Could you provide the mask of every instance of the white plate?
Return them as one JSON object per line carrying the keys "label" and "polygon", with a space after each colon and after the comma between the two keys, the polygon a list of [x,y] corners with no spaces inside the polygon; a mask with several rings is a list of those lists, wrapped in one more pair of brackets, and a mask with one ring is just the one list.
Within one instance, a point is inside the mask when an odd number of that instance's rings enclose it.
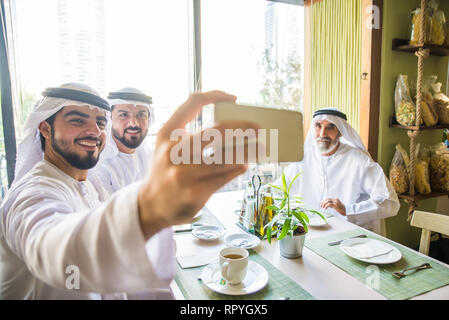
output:
{"label": "white plate", "polygon": [[[400,260],[402,256],[400,251],[396,248],[388,243],[381,241],[373,239],[365,238],[354,238],[350,239],[346,239],[340,244],[340,248],[344,253],[353,258],[367,263],[374,264],[387,264],[394,263]],[[351,253],[347,248],[368,243],[371,241],[376,241],[381,243],[382,245],[391,247],[388,253],[377,256],[370,258],[361,258]]]}
{"label": "white plate", "polygon": [[221,237],[225,234],[225,229],[219,226],[199,226],[192,230],[192,234],[196,237],[203,240],[215,240]]}
{"label": "white plate", "polygon": [[260,239],[256,236],[245,233],[233,233],[235,234],[230,234],[225,237],[224,240],[225,244],[229,246],[236,247],[241,247],[246,249],[250,249],[255,247],[259,245],[260,241]]}
{"label": "white plate", "polygon": [[324,226],[328,224],[328,219],[330,218],[326,218],[326,221],[322,219],[319,215],[311,213],[309,215],[308,213],[309,221],[308,225],[313,227],[317,227]]}
{"label": "white plate", "polygon": [[200,277],[205,285],[210,289],[218,293],[229,295],[243,295],[255,293],[265,287],[268,282],[269,278],[268,272],[259,264],[253,261],[249,261],[248,264],[247,274],[242,283],[234,285],[227,284],[221,274],[219,262],[211,263],[202,270]]}

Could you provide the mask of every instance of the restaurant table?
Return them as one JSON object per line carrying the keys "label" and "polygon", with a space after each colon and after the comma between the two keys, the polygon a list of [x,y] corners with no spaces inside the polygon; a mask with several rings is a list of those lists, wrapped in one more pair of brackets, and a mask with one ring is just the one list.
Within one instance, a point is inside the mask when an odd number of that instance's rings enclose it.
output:
{"label": "restaurant table", "polygon": [[[342,299],[357,300],[388,299],[378,292],[370,288],[364,283],[325,259],[305,246],[303,250],[302,257],[294,259],[283,258],[280,254],[278,241],[274,239],[270,245],[265,239],[254,249],[257,253],[267,260],[275,267],[289,277],[316,299]],[[243,191],[215,193],[205,205],[223,225],[228,233],[245,233],[236,223],[239,217],[233,212],[240,209]],[[225,247],[224,237],[213,241],[206,241],[198,239],[189,232],[181,234],[174,234],[177,248],[177,254],[182,256],[201,253],[205,254],[217,251]],[[330,217],[326,227],[310,227],[305,239],[313,239],[359,228],[358,226],[338,217]],[[441,287],[411,298],[412,299],[449,299],[449,285]],[[171,288],[176,299],[186,299],[174,280],[171,284]],[[418,254],[449,268],[449,266],[439,261],[423,255],[415,251]],[[393,243],[398,247],[410,249],[398,243]],[[363,230],[369,233],[371,231]]]}

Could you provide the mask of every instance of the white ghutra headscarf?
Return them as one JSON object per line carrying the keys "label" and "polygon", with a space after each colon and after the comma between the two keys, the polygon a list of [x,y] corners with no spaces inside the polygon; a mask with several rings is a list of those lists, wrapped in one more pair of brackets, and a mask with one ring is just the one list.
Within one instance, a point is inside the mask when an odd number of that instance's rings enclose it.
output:
{"label": "white ghutra headscarf", "polygon": [[319,154],[317,149],[314,134],[315,121],[320,120],[326,120],[333,123],[338,129],[341,134],[340,142],[347,144],[360,150],[370,157],[371,157],[369,153],[363,143],[359,135],[350,125],[346,120],[346,115],[335,108],[331,107],[325,108],[319,110],[314,113],[312,122],[306,138],[304,146],[305,156],[315,155]]}
{"label": "white ghutra headscarf", "polygon": [[[41,144],[39,129],[40,123],[46,120],[59,111],[65,106],[84,106],[88,105],[91,109],[96,108],[103,111],[110,112],[109,103],[104,99],[93,89],[86,85],[78,83],[67,83],[55,88],[48,88],[43,93],[43,98],[36,103],[32,111],[29,115],[23,130],[23,137],[18,146],[16,157],[15,176],[14,181],[18,181],[40,161],[43,160],[44,154]],[[107,125],[110,126],[110,120]]]}

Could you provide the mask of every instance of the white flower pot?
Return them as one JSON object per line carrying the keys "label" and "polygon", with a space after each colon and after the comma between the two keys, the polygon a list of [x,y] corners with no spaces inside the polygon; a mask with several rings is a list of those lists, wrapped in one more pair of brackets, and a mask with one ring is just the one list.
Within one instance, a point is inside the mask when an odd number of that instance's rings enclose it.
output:
{"label": "white flower pot", "polygon": [[292,236],[288,235],[279,241],[280,252],[281,256],[285,257],[286,258],[297,258],[302,256],[302,252],[303,250],[306,233],[302,233],[304,234],[296,235]]}

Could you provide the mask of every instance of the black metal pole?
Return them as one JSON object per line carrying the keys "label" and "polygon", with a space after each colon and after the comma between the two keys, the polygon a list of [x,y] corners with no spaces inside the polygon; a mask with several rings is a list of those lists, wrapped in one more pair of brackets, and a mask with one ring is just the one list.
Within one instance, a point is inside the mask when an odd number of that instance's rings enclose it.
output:
{"label": "black metal pole", "polygon": [[14,175],[16,159],[16,142],[14,122],[14,117],[11,86],[11,79],[8,61],[7,42],[7,38],[4,1],[2,0],[1,5],[0,57],[0,68],[1,74],[0,79],[1,83],[1,107],[4,138],[8,180],[9,187],[14,179]]}

